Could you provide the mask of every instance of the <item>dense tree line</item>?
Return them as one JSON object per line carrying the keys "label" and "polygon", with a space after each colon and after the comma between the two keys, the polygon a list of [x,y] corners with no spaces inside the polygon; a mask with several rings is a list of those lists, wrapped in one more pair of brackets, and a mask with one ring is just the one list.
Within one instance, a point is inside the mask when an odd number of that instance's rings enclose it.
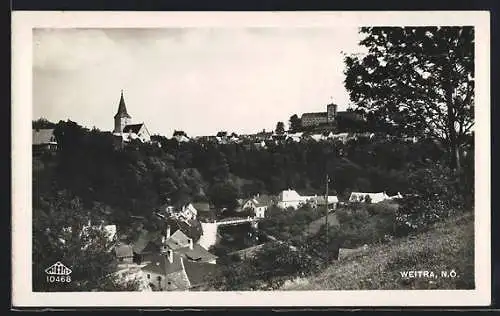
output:
{"label": "dense tree line", "polygon": [[[330,185],[331,194],[338,194],[340,198],[347,198],[351,191],[385,191],[389,193],[414,193],[426,198],[415,205],[404,205],[401,220],[409,220],[417,226],[423,215],[434,216],[429,210],[441,210],[438,215],[457,206],[473,205],[473,154],[464,155],[461,172],[453,172],[446,167],[446,151],[432,140],[423,140],[416,143],[380,138],[352,140],[346,143],[336,142],[311,142],[270,144],[265,149],[239,144],[220,145],[208,142],[180,142],[155,135],[153,144],[132,143],[122,147],[111,133],[87,129],[70,120],[57,123],[43,122],[44,126],[53,126],[59,146],[58,153],[37,155],[33,158],[33,179],[34,263],[38,267],[69,257],[68,262],[85,262],[76,244],[68,251],[53,241],[63,234],[62,227],[71,225],[76,218],[80,224],[91,218],[104,219],[118,225],[121,232],[133,227],[132,215],[144,216],[149,223],[154,223],[152,211],[168,201],[178,207],[189,201],[208,201],[220,208],[234,209],[237,198],[244,198],[258,193],[278,194],[282,189],[292,188],[303,194],[324,194],[324,174],[328,173],[333,181]],[[80,278],[82,288],[94,288],[109,271],[110,257],[106,253],[93,270],[84,269]],[[273,227],[292,238],[311,220],[315,219],[315,212],[299,212],[302,216],[295,226],[277,218],[263,225]],[[329,249],[323,246],[311,247],[317,239],[293,241],[313,249]],[[34,274],[41,278],[39,268]],[[91,270],[94,279],[86,275]],[[55,235],[51,238],[47,228]],[[88,255],[96,256],[97,250]],[[435,199],[435,193],[439,193],[439,199]],[[95,249],[101,249],[98,242]]]}

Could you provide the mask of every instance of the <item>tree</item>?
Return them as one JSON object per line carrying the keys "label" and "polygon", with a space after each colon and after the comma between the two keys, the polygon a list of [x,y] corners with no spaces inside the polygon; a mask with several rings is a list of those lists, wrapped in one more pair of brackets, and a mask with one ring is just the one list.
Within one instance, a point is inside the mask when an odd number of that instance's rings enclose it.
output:
{"label": "tree", "polygon": [[460,149],[474,125],[474,27],[365,27],[360,30],[365,37],[359,44],[369,49],[366,54],[346,56],[345,86],[358,108],[372,112],[393,125],[401,132],[413,136],[431,136],[441,141],[447,148],[449,155],[449,164],[452,169],[460,169]]}
{"label": "tree", "polygon": [[231,211],[235,209],[238,204],[237,200],[238,196],[238,191],[236,187],[228,182],[223,183],[217,183],[213,185],[209,193],[210,200],[216,208],[221,209],[225,208]]}
{"label": "tree", "polygon": [[280,135],[284,134],[285,130],[284,125],[284,123],[280,121],[280,122],[277,123],[275,131],[276,134]]}
{"label": "tree", "polygon": [[32,128],[35,129],[48,129],[55,128],[56,126],[56,124],[52,122],[51,122],[45,118],[44,119],[43,117],[36,120],[32,121]]}
{"label": "tree", "polygon": [[[84,208],[80,199],[71,195],[67,192],[60,191],[54,197],[39,199],[33,206],[33,287],[35,291],[89,291],[98,289],[102,287],[117,289],[118,285],[113,277],[114,265],[114,255],[111,249],[112,245],[102,229],[98,226],[87,226],[89,219],[93,225],[100,220],[98,216],[89,212]],[[46,276],[44,270],[59,261],[72,269],[71,282],[65,283],[49,283],[45,281]],[[110,287],[110,283],[117,285]]]}
{"label": "tree", "polygon": [[298,114],[295,114],[291,116],[289,120],[289,130],[291,130],[292,132],[296,132],[301,130],[302,124],[300,118],[296,115]]}

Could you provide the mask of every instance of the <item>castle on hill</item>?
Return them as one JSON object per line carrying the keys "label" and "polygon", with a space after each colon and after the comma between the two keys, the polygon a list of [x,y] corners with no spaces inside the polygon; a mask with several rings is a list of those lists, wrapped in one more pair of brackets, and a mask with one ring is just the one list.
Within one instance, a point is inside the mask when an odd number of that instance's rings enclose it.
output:
{"label": "castle on hill", "polygon": [[338,111],[338,105],[332,103],[327,105],[327,112],[317,112],[303,113],[301,117],[301,121],[302,127],[310,127],[324,125],[331,125],[337,123],[339,119],[341,120],[358,121],[362,121],[363,119],[362,115],[359,114],[352,111]]}
{"label": "castle on hill", "polygon": [[131,124],[131,117],[128,113],[126,107],[122,89],[117,113],[114,117],[114,126],[113,135],[121,138],[122,142],[129,142],[133,140],[138,140],[144,143],[149,143],[151,140],[151,136],[144,122],[137,124]]}

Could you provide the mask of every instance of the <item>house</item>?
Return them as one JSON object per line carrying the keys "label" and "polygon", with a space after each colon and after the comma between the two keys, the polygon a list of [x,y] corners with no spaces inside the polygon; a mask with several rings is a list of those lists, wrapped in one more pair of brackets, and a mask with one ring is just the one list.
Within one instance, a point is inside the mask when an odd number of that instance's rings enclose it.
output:
{"label": "house", "polygon": [[205,285],[208,278],[216,273],[216,265],[202,263],[192,262],[171,250],[167,250],[166,253],[157,255],[152,259],[151,263],[142,268],[143,278],[149,281],[149,286],[155,291],[185,291]]}
{"label": "house", "polygon": [[216,139],[219,144],[227,144],[229,139],[228,134],[226,131],[219,131],[216,135]]}
{"label": "house", "polygon": [[119,263],[133,263],[134,254],[133,253],[133,248],[131,245],[125,244],[120,244],[115,247],[115,255]]}
{"label": "house", "polygon": [[243,202],[241,205],[243,210],[248,209],[250,209],[254,211],[257,218],[263,218],[265,217],[265,213],[268,208],[272,203],[272,200],[270,196],[257,194],[256,196]]}
{"label": "house", "polygon": [[175,130],[173,134],[173,138],[179,142],[188,142],[190,139],[184,131],[179,131]]}
{"label": "house", "polygon": [[134,124],[130,124],[131,117],[128,113],[126,107],[123,95],[123,91],[122,89],[117,113],[114,117],[114,126],[113,135],[121,140],[122,143],[127,142],[134,140],[138,140],[144,143],[148,143],[151,142],[151,136],[145,124],[146,123]]}
{"label": "house", "polygon": [[306,203],[307,199],[307,198],[301,196],[294,190],[289,189],[283,191],[279,194],[278,201],[278,207],[285,209],[291,207],[296,209]]}
{"label": "house", "polygon": [[189,204],[184,205],[181,210],[181,215],[185,218],[189,220],[191,220],[196,219],[198,212],[196,208],[194,207],[192,203],[187,203]]}
{"label": "house", "polygon": [[[313,208],[320,206],[324,206],[326,203],[325,197],[316,195],[312,196],[302,196],[298,194],[295,190],[288,189],[283,191],[279,194],[277,206],[284,209],[291,207],[296,209],[303,205],[308,204]],[[335,210],[339,202],[337,196],[328,196],[328,204],[332,210]]]}
{"label": "house", "polygon": [[328,209],[331,210],[336,210],[336,209],[338,205],[339,201],[337,196],[328,196],[326,200],[324,196],[316,196],[312,198],[308,200],[308,201],[313,208],[321,207],[325,207],[327,203],[326,203],[328,200]]}
{"label": "house", "polygon": [[125,126],[121,135],[124,141],[126,142],[134,140],[138,140],[142,142],[143,143],[148,143],[151,141],[151,137],[149,132],[144,122],[139,124],[133,124],[127,125]]}
{"label": "house", "polygon": [[296,142],[300,142],[302,138],[303,133],[301,132],[296,132],[298,133],[288,134],[286,140]]}
{"label": "house", "polygon": [[199,244],[193,243],[193,239],[189,239],[188,245],[186,247],[178,248],[175,252],[182,256],[185,260],[185,262],[195,262],[211,264],[216,264],[217,256],[211,253]]}
{"label": "house", "polygon": [[167,232],[164,240],[164,244],[169,248],[173,250],[175,250],[186,247],[188,246],[190,242],[190,238],[180,230],[177,230],[174,234],[170,235],[170,226],[167,227]]}
{"label": "house", "polygon": [[237,134],[233,132],[230,136],[228,140],[230,141],[228,142],[235,143],[240,143],[241,141],[238,135]]}
{"label": "house", "polygon": [[309,136],[311,139],[317,142],[324,140],[325,140],[325,137],[321,134],[313,134]]}
{"label": "house", "polygon": [[56,138],[54,134],[54,129],[32,129],[32,145],[33,153],[48,152],[52,152],[57,150],[58,144]]}
{"label": "house", "polygon": [[139,264],[145,261],[149,261],[152,255],[162,250],[161,249],[161,232],[150,232],[143,229],[140,233],[136,241],[132,245],[134,257],[134,262]]}
{"label": "house", "polygon": [[385,200],[390,199],[390,198],[385,192],[377,193],[368,193],[356,192],[352,192],[349,199],[349,202],[357,202],[374,203],[378,203]]}
{"label": "house", "polygon": [[169,249],[181,255],[187,260],[198,262],[202,262],[206,263],[215,264],[216,262],[217,256],[213,255],[200,245],[195,243],[192,238],[190,238],[180,230],[178,230],[170,236],[170,227],[167,227],[167,233],[164,239],[163,238],[164,249]]}

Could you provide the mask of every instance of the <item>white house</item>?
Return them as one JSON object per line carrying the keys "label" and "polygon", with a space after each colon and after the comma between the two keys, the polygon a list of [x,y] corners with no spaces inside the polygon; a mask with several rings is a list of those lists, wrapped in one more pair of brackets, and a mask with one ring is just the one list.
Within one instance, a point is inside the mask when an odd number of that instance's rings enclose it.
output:
{"label": "white house", "polygon": [[287,136],[287,140],[290,140],[296,142],[300,142],[303,134],[302,132],[296,132],[298,133],[288,134]]}
{"label": "white house", "polygon": [[[367,202],[368,199],[371,203],[378,203],[385,200],[390,199],[390,198],[385,192],[377,193],[370,193],[356,192],[352,192],[349,199],[349,202]],[[366,198],[369,197],[369,199]]]}
{"label": "white house", "polygon": [[[319,205],[325,205],[325,197],[316,195],[312,196],[302,196],[298,194],[295,190],[288,189],[283,191],[279,194],[278,207],[285,209],[291,207],[295,209],[307,203],[309,203],[312,207],[316,207]],[[337,196],[328,196],[328,205],[332,205],[332,209],[336,209],[337,203],[338,205],[338,200]]]}
{"label": "white house", "polygon": [[300,206],[305,203],[305,199],[301,196],[294,190],[289,189],[283,191],[279,194],[278,205],[278,207],[285,209],[290,208],[288,207],[297,208]]}
{"label": "white house", "polygon": [[183,206],[181,210],[181,214],[187,219],[191,219],[192,220],[196,219],[198,212],[196,208],[191,203],[188,204]]}
{"label": "white house", "polygon": [[258,218],[264,218],[266,210],[267,210],[271,203],[271,199],[268,196],[264,195],[260,196],[262,195],[257,194],[256,196],[243,202],[242,207],[243,211],[245,209],[251,209],[255,212],[255,216]]}

